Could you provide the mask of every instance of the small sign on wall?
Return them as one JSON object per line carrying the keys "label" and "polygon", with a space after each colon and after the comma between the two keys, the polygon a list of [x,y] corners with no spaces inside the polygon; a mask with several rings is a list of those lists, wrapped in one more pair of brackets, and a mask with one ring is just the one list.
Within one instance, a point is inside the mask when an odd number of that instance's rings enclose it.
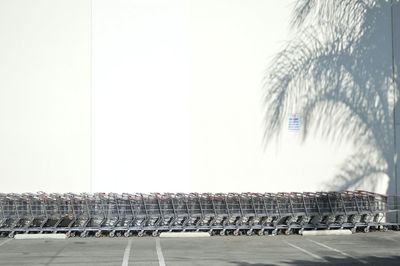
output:
{"label": "small sign on wall", "polygon": [[288,130],[292,132],[299,132],[300,130],[300,118],[299,114],[291,114],[290,116],[289,114],[288,125]]}

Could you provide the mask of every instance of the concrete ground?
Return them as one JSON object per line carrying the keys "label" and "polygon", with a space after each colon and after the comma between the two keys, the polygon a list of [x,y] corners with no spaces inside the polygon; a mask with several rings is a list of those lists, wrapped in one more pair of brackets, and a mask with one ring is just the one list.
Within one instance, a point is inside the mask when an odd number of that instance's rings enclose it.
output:
{"label": "concrete ground", "polygon": [[151,237],[133,238],[74,238],[59,240],[21,240],[4,238],[0,239],[0,265],[124,265],[215,265],[248,266],[284,265],[400,265],[400,232],[388,232],[360,233],[344,236],[321,236],[307,237],[298,235],[284,236],[235,236],[200,238],[155,238]]}

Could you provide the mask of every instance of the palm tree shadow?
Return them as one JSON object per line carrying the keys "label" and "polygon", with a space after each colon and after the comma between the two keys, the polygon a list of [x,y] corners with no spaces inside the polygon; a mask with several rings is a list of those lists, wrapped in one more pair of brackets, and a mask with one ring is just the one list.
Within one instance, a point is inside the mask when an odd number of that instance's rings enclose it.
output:
{"label": "palm tree shadow", "polygon": [[[324,256],[324,261],[320,261],[304,260],[300,259],[296,260],[283,260],[279,262],[280,264],[291,265],[307,265],[311,266],[326,265],[364,265],[361,263],[351,258],[343,258]],[[371,265],[398,265],[399,263],[400,256],[388,256],[384,257],[372,256],[364,256],[366,257],[361,257],[361,259]],[[230,263],[234,265],[241,266],[267,266],[278,265],[275,263],[250,263],[242,261],[231,261]]]}
{"label": "palm tree shadow", "polygon": [[325,189],[337,190],[362,189],[374,191],[389,177],[388,191],[394,188],[394,172],[395,162],[393,116],[394,99],[393,94],[392,45],[391,20],[391,3],[385,1],[349,0],[340,1],[330,0],[298,0],[295,5],[291,23],[292,30],[296,32],[295,36],[279,54],[272,60],[264,82],[265,124],[264,140],[267,144],[282,133],[288,115],[294,112],[299,113],[302,120],[301,136],[303,141],[309,137],[311,132],[335,143],[350,142],[356,147],[354,154],[350,155],[340,167],[333,179],[325,185]]}

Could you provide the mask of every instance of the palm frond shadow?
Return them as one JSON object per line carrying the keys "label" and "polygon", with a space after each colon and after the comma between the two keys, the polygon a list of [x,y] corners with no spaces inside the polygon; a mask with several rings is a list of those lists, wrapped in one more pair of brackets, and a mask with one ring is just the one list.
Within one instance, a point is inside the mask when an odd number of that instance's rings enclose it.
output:
{"label": "palm frond shadow", "polygon": [[301,136],[303,141],[309,137],[311,132],[317,132],[322,137],[333,142],[351,141],[357,149],[338,170],[333,182],[326,185],[324,189],[338,189],[342,190],[359,188],[375,190],[379,184],[380,177],[386,176],[390,177],[388,188],[393,187],[394,156],[393,141],[393,109],[391,35],[390,3],[383,1],[351,0],[338,1],[332,0],[298,0],[294,8],[291,24],[295,36],[271,62],[264,82],[265,126],[264,137],[266,144],[281,134],[284,129],[287,116],[292,113],[300,114],[302,122]]}
{"label": "palm frond shadow", "polygon": [[[345,258],[325,256],[323,256],[324,261],[316,261],[308,260],[304,259],[304,260],[300,259],[296,260],[283,260],[279,263],[287,265],[306,265],[310,266],[325,265],[364,265],[361,262],[349,257]],[[388,256],[384,257],[372,256],[365,256],[360,258],[361,259],[371,265],[398,265],[399,260],[400,256]],[[242,261],[231,261],[230,263],[234,265],[241,266],[269,266],[276,265],[276,263],[250,263]]]}

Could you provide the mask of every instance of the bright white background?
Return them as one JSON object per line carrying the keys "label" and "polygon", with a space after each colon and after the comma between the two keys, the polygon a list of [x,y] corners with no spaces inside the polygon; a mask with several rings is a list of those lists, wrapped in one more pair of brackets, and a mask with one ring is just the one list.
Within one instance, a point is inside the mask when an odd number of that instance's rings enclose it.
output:
{"label": "bright white background", "polygon": [[90,2],[79,0],[60,1],[56,0],[0,0],[0,176],[1,192],[45,191],[85,191],[90,190]]}
{"label": "bright white background", "polygon": [[0,5],[0,176],[3,192],[44,191],[54,192],[81,191],[145,192],[156,191],[184,192],[193,191],[290,191],[321,190],[353,148],[345,143],[340,146],[327,143],[314,136],[302,145],[296,133],[285,131],[279,141],[273,141],[266,149],[263,142],[262,80],[271,59],[284,45],[291,35],[288,26],[293,1],[238,0],[91,0],[80,1],[44,0],[1,0]]}
{"label": "bright white background", "polygon": [[301,145],[295,133],[284,132],[280,143],[276,142],[264,149],[263,143],[262,80],[270,60],[283,46],[290,35],[288,28],[293,1],[235,0],[147,0],[123,1],[100,0],[94,1],[93,10],[93,185],[94,191],[182,191],[259,191],[322,190],[321,184],[329,178],[349,150],[349,146],[335,147],[315,138]]}

